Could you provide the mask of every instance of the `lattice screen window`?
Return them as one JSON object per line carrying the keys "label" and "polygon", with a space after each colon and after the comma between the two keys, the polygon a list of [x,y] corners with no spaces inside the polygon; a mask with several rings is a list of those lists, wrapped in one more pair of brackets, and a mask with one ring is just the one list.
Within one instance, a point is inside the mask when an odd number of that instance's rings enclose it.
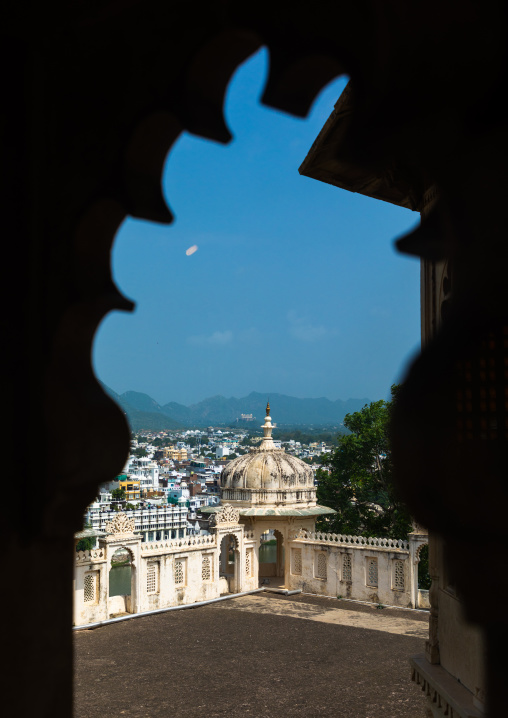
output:
{"label": "lattice screen window", "polygon": [[316,578],[327,579],[327,559],[326,554],[322,553],[317,554],[316,569]]}
{"label": "lattice screen window", "polygon": [[350,554],[344,554],[342,562],[342,581],[352,581],[352,558]]}
{"label": "lattice screen window", "polygon": [[292,553],[293,561],[293,568],[292,573],[296,575],[302,575],[302,549],[293,549]]}
{"label": "lattice screen window", "polygon": [[211,559],[210,555],[204,555],[202,558],[202,581],[210,581],[212,576],[211,571],[212,573],[211,564]]}
{"label": "lattice screen window", "polygon": [[175,560],[174,575],[175,585],[185,585],[185,559]]}
{"label": "lattice screen window", "polygon": [[245,567],[246,577],[251,577],[252,575],[252,549],[248,549],[246,552],[246,562]]}
{"label": "lattice screen window", "polygon": [[404,565],[404,561],[400,560],[396,560],[394,563],[394,590],[405,591],[405,580]]}
{"label": "lattice screen window", "polygon": [[159,587],[159,562],[152,561],[147,564],[147,593],[158,593]]}
{"label": "lattice screen window", "polygon": [[84,603],[97,603],[98,599],[99,589],[99,571],[93,571],[85,574],[84,581]]}
{"label": "lattice screen window", "polygon": [[378,587],[378,562],[377,558],[367,558],[367,585],[374,587]]}

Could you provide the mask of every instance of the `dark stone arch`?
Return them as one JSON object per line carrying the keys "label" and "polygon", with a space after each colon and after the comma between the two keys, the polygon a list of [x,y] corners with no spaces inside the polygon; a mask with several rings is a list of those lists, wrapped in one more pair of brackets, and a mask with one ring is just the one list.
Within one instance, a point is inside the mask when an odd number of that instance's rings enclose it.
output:
{"label": "dark stone arch", "polygon": [[[13,472],[20,478],[22,515],[6,511],[2,525],[4,544],[15,568],[8,581],[40,586],[37,606],[24,594],[16,603],[4,637],[12,652],[5,676],[21,717],[33,715],[36,695],[38,714],[58,718],[71,712],[71,637],[72,533],[80,528],[81,512],[100,482],[117,472],[128,449],[128,430],[123,414],[104,393],[93,374],[89,356],[95,330],[109,310],[130,307],[116,292],[110,277],[108,254],[117,225],[128,212],[155,221],[170,221],[158,188],[161,163],[175,131],[148,119],[174,115],[181,127],[224,142],[228,139],[218,105],[229,73],[242,55],[252,52],[254,36],[269,48],[271,63],[264,104],[304,116],[319,88],[344,67],[355,86],[355,103],[337,150],[344,162],[374,172],[403,170],[422,190],[422,176],[439,183],[440,201],[433,214],[436,242],[445,257],[454,253],[454,318],[444,339],[411,372],[396,422],[407,439],[395,450],[401,485],[414,512],[438,532],[446,532],[451,514],[462,538],[473,525],[492,533],[492,504],[468,498],[464,507],[475,506],[474,518],[446,497],[459,496],[475,462],[464,461],[464,475],[450,459],[450,443],[434,446],[435,438],[450,433],[454,417],[440,363],[470,331],[466,316],[480,307],[477,340],[482,342],[483,311],[502,326],[506,309],[505,194],[506,119],[502,109],[507,72],[505,54],[506,21],[504,3],[494,1],[470,6],[433,0],[425,8],[406,2],[324,4],[318,13],[308,2],[280,9],[261,1],[254,6],[228,2],[186,3],[126,2],[72,4],[62,13],[49,3],[30,11],[13,3],[7,10],[3,28],[4,106],[4,258],[8,276],[4,282],[5,402],[13,428],[8,437]],[[480,492],[480,497],[505,493],[504,475],[492,449],[486,455],[494,467],[491,490]],[[471,594],[471,613],[479,623],[485,622],[484,604]],[[456,556],[476,556],[474,542],[457,541]],[[36,625],[52,625],[44,641],[24,622],[28,614]],[[32,692],[23,691],[21,665],[32,676]],[[468,564],[457,565],[468,601]],[[417,467],[422,473],[413,481],[419,492],[402,484]],[[82,225],[97,210],[103,221]],[[492,546],[502,546],[495,534],[484,533]],[[490,626],[498,641],[508,631]],[[409,242],[427,237],[422,226]],[[435,415],[446,417],[435,430]],[[147,125],[154,128],[152,148]],[[424,489],[433,475],[436,485]],[[499,715],[505,705],[499,693]]]}

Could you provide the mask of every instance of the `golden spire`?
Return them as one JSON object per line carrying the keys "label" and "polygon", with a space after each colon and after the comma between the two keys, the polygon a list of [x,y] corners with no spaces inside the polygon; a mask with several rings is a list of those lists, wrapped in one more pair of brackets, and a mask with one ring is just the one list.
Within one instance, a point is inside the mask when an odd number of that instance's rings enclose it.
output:
{"label": "golden spire", "polygon": [[270,414],[270,407],[269,400],[268,398],[266,410],[266,415],[269,416]]}

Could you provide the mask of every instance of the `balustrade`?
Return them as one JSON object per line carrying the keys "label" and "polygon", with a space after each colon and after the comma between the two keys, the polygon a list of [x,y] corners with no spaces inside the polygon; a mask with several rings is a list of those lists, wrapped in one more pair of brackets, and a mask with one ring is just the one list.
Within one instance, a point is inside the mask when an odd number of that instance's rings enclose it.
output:
{"label": "balustrade", "polygon": [[166,540],[151,542],[146,542],[142,544],[142,555],[148,552],[167,549],[168,551],[172,551],[176,549],[209,546],[216,545],[216,536],[195,536],[178,539]]}
{"label": "balustrade", "polygon": [[83,551],[78,551],[76,554],[76,563],[84,563],[91,562],[95,560],[100,560],[105,558],[105,551],[101,547],[96,549],[87,550]]}
{"label": "balustrade", "polygon": [[300,539],[323,543],[358,546],[369,546],[381,548],[391,548],[403,550],[409,550],[409,542],[402,539],[398,539],[345,535],[333,533],[315,532],[311,532],[302,528],[296,536],[294,540]]}

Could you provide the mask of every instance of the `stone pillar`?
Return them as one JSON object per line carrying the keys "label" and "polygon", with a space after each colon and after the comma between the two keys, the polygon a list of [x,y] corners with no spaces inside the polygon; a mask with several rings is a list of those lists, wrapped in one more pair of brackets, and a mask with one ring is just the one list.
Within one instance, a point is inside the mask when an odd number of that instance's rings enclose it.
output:
{"label": "stone pillar", "polygon": [[419,526],[415,526],[413,531],[408,536],[410,556],[410,589],[411,603],[413,608],[418,608],[418,573],[419,553],[418,549],[429,542],[428,533]]}
{"label": "stone pillar", "polygon": [[430,605],[429,638],[426,642],[425,649],[426,659],[432,664],[440,664],[439,637],[438,627],[439,611],[439,557],[441,542],[436,536],[431,534],[429,538],[429,570],[431,581],[431,585],[429,593]]}

